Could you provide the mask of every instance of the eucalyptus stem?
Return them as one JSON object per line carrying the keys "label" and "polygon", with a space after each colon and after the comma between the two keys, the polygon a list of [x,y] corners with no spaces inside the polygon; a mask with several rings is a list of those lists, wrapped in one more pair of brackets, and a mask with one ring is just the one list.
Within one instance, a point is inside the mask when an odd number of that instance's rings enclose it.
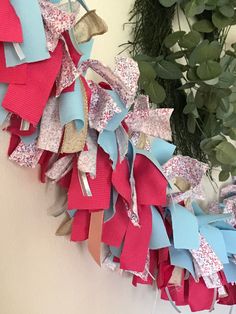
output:
{"label": "eucalyptus stem", "polygon": [[179,15],[180,11],[179,4],[177,4],[176,8],[177,14],[178,26],[180,31],[182,31],[181,27],[180,18],[180,13]]}

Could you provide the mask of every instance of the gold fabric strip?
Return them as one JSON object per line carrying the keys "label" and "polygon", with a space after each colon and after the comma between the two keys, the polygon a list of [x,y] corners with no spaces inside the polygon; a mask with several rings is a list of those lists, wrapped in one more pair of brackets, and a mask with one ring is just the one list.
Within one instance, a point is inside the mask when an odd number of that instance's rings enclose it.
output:
{"label": "gold fabric strip", "polygon": [[84,128],[80,131],[78,131],[75,125],[74,121],[72,121],[65,126],[64,136],[61,149],[61,153],[76,153],[82,151],[85,145],[88,129],[88,101],[85,89],[83,85],[83,83],[80,79],[81,85],[81,87],[83,95],[84,103],[83,102],[84,110]]}

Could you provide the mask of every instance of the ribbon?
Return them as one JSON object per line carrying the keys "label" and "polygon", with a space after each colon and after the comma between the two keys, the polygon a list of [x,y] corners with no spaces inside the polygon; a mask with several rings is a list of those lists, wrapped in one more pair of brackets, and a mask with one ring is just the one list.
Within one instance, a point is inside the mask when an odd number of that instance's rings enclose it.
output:
{"label": "ribbon", "polygon": [[83,196],[91,197],[92,195],[92,194],[88,181],[86,173],[79,171],[78,172],[78,177],[81,185]]}
{"label": "ribbon", "polygon": [[21,61],[25,59],[25,55],[19,43],[13,43],[13,46],[16,52],[16,53]]}
{"label": "ribbon", "polygon": [[166,286],[165,291],[166,293],[170,303],[175,310],[179,313],[181,313],[180,309],[176,306],[170,294],[168,286],[167,288]]}
{"label": "ribbon", "polygon": [[217,290],[215,287],[214,292],[214,293],[211,309],[208,311],[211,312],[215,310],[215,306],[217,299]]}
{"label": "ribbon", "polygon": [[95,261],[100,267],[101,265],[101,260],[100,262],[101,254],[101,247],[102,231],[103,219],[104,215],[104,211],[97,211],[99,212],[95,212],[91,213],[90,224],[88,240],[88,249],[91,255]]}

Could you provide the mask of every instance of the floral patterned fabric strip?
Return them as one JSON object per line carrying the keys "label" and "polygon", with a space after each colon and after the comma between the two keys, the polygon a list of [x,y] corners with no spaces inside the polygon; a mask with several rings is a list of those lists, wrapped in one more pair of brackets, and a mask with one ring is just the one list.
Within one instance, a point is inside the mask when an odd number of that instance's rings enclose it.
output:
{"label": "floral patterned fabric strip", "polygon": [[209,276],[214,274],[218,272],[223,269],[223,266],[221,262],[212,249],[203,236],[200,235],[200,244],[199,248],[194,250],[190,250],[191,253],[195,261],[198,266],[200,274],[198,275],[205,276]]}
{"label": "floral patterned fabric strip", "polygon": [[76,21],[76,14],[72,13],[69,13],[62,10],[54,4],[50,3],[49,1],[43,0],[39,0],[40,5],[42,14],[44,20],[46,33],[47,42],[48,50],[50,51],[54,51],[57,45],[62,33],[70,29],[75,25]]}
{"label": "floral patterned fabric strip", "polygon": [[45,108],[41,121],[39,137],[37,143],[37,147],[44,150],[50,151],[56,153],[58,153],[60,147],[61,141],[63,134],[63,128],[60,122],[59,113],[59,107],[58,102],[56,98],[50,98]]}
{"label": "floral patterned fabric strip", "polygon": [[161,138],[166,140],[171,141],[172,135],[170,124],[170,119],[173,109],[167,109],[162,109],[137,110],[129,113],[125,121],[131,131],[136,132],[142,132],[150,136]]}
{"label": "floral patterned fabric strip", "polygon": [[9,160],[16,162],[19,166],[23,166],[29,168],[35,168],[43,152],[44,151],[38,148],[37,147],[36,142],[30,143],[31,144],[26,144],[22,142],[20,142],[16,149],[15,149],[11,155],[10,154]]}
{"label": "floral patterned fabric strip", "polygon": [[[125,105],[129,108],[133,103],[136,95],[137,85],[139,75],[139,71],[136,62],[126,57],[123,61],[123,68],[119,70],[120,76],[116,75],[110,68],[105,66],[100,62],[96,60],[92,60],[86,61],[82,63],[79,69],[81,73],[85,72],[90,68],[107,81],[107,82],[118,95]],[[126,79],[125,74],[125,68],[128,72],[128,67],[130,71],[134,71],[133,79],[129,81],[130,86],[132,85],[131,90],[127,87],[125,83],[121,78]],[[136,88],[134,94],[134,87],[136,83]],[[117,63],[119,60],[117,57]],[[132,80],[132,84],[131,83]]]}
{"label": "floral patterned fabric strip", "polygon": [[89,81],[89,88],[90,86],[92,92],[92,96],[90,104],[89,115],[89,124],[91,128],[95,129],[100,132],[104,129],[105,129],[109,121],[113,118],[116,113],[120,113],[122,111],[121,110],[110,95],[107,93],[108,92],[97,85],[97,84],[91,81]]}

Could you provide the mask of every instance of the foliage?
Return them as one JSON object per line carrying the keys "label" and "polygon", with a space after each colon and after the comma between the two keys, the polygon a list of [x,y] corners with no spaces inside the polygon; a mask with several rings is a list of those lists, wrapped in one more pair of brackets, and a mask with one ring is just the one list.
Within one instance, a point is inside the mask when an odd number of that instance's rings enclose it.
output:
{"label": "foliage", "polygon": [[[136,0],[130,14],[131,15],[129,24],[132,26],[133,41],[122,45],[128,45],[125,49],[129,48],[133,57],[139,59],[140,69],[142,66],[142,61],[146,62],[151,61],[155,57],[157,61],[167,57],[167,61],[180,58],[184,52],[170,53],[170,49],[164,45],[164,40],[172,31],[172,22],[175,15],[175,6],[168,8],[161,5],[159,1],[155,0]],[[143,80],[147,82],[147,84],[140,85],[140,91],[152,96],[152,101],[156,103],[152,106],[171,107],[175,109],[171,118],[171,123],[174,143],[177,147],[177,153],[181,153],[185,155],[191,156],[200,160],[206,161],[205,155],[200,148],[201,132],[197,128],[195,134],[188,134],[187,126],[188,122],[188,117],[183,114],[183,110],[186,105],[186,96],[185,91],[180,88],[182,84],[180,79],[162,79],[156,76],[149,84],[150,78],[146,78],[142,67],[141,72]],[[145,62],[144,67],[148,64]],[[161,103],[161,98],[164,99]]]}
{"label": "foliage", "polygon": [[[135,58],[139,63],[141,75],[140,80],[140,89],[150,96],[152,102],[163,105],[168,97],[168,90],[166,90],[166,82],[181,81],[179,91],[186,93],[186,102],[182,108],[173,104],[176,112],[180,109],[182,117],[187,119],[186,127],[188,131],[185,135],[186,141],[189,136],[198,137],[200,148],[211,165],[221,167],[220,179],[225,180],[236,173],[236,149],[231,140],[236,140],[236,44],[232,44],[229,50],[225,48],[227,37],[231,26],[236,24],[236,1],[230,0],[159,0],[159,4],[165,9],[170,10],[176,9],[179,30],[173,32],[169,29],[163,40],[158,54],[151,54],[147,51],[142,55],[143,49],[136,54]],[[188,32],[182,29],[179,15],[182,10],[189,27]],[[167,18],[163,14],[162,21]],[[175,123],[175,131],[178,124]]]}

